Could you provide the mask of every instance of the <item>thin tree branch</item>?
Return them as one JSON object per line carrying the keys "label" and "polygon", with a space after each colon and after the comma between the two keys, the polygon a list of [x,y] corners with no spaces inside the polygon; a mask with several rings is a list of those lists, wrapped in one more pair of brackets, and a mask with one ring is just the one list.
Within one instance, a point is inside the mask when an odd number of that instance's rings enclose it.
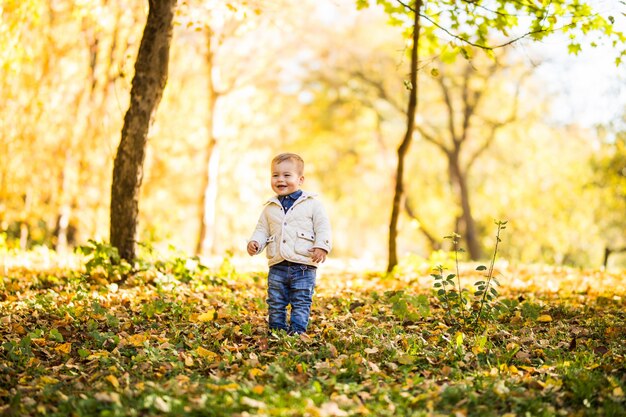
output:
{"label": "thin tree branch", "polygon": [[383,84],[381,80],[373,80],[365,75],[362,71],[359,70],[351,72],[353,73],[351,74],[367,84],[371,86],[378,92],[378,96],[384,100],[388,103],[395,109],[401,113],[406,115],[406,111],[403,106],[395,102],[395,101],[388,93]]}
{"label": "thin tree branch", "polygon": [[448,110],[448,124],[451,138],[456,147],[459,141],[456,133],[455,124],[455,113],[454,108],[448,87],[445,83],[444,77],[439,77],[438,80],[444,97],[444,101]]}
{"label": "thin tree branch", "polygon": [[499,121],[485,121],[492,126],[492,128],[489,135],[483,144],[470,157],[466,166],[466,172],[470,172],[469,171],[475,162],[482,153],[491,146],[491,144],[495,138],[497,131],[502,127],[513,122],[517,117],[521,87],[524,79],[530,75],[530,71],[525,71],[520,78],[516,86],[516,89],[513,100],[513,106],[510,115],[505,120]]}
{"label": "thin tree branch", "polygon": [[445,154],[449,154],[450,150],[442,143],[436,140],[434,136],[425,131],[425,129],[421,127],[421,125],[416,124],[416,128],[419,132],[421,134],[422,138],[431,143],[440,149]]}
{"label": "thin tree branch", "polygon": [[[411,12],[416,13],[416,12],[415,8],[412,7],[400,0],[395,0],[403,6],[411,11]],[[423,17],[421,14],[419,15]]]}
{"label": "thin tree branch", "polygon": [[427,20],[440,29],[452,37],[461,41],[469,45],[480,48],[484,50],[492,50],[504,47],[512,44],[520,40],[532,35],[545,32],[546,33],[556,32],[568,27],[575,25],[573,23],[549,30],[547,29],[542,29],[528,32],[524,34],[499,45],[491,46],[478,44],[460,36],[452,33],[448,30],[437,23],[426,15],[421,14],[421,18],[422,17]]}
{"label": "thin tree branch", "polygon": [[436,239],[432,233],[428,229],[424,227],[423,223],[415,211],[409,197],[405,195],[404,203],[404,207],[407,214],[410,218],[416,220],[419,224],[419,229],[429,242],[431,246],[431,249],[436,250],[440,249],[442,243]]}

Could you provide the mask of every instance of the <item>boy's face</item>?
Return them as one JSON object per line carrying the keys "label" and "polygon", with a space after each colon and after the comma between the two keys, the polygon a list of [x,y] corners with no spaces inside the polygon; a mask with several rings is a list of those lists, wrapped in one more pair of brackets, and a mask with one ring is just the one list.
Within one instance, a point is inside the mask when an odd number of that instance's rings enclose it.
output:
{"label": "boy's face", "polygon": [[299,172],[298,165],[295,161],[290,160],[286,160],[272,165],[271,182],[272,189],[277,195],[282,196],[288,195],[300,189],[300,187],[304,180],[304,176]]}

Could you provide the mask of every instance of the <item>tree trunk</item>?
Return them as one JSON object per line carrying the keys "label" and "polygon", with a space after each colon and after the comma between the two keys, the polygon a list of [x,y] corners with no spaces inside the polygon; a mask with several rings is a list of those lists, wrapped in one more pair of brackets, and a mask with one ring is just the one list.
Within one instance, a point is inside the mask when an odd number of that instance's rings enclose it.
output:
{"label": "tree trunk", "polygon": [[149,11],[136,62],[130,97],[130,106],[125,116],[121,139],[114,162],[110,212],[110,237],[111,245],[117,248],[121,257],[130,262],[134,261],[137,225],[139,193],[143,175],[143,166],[148,133],[151,121],[161,99],[167,81],[169,53],[172,36],[173,22],[176,0],[149,0]]}
{"label": "tree trunk", "polygon": [[459,150],[448,154],[452,187],[461,208],[460,223],[458,227],[458,233],[465,239],[469,256],[471,260],[478,260],[481,256],[481,250],[476,229],[475,221],[472,214],[466,175],[462,170],[458,158]]}
{"label": "tree trunk", "polygon": [[66,252],[68,245],[68,231],[71,213],[71,199],[70,182],[71,170],[75,169],[71,156],[71,151],[69,148],[66,153],[62,176],[62,181],[60,193],[61,197],[61,205],[58,212],[56,229],[57,231],[57,240],[55,246],[55,252],[62,254]]}
{"label": "tree trunk", "polygon": [[387,272],[391,272],[398,262],[397,251],[397,225],[401,206],[401,202],[404,190],[403,185],[404,161],[412,139],[414,128],[415,118],[415,114],[417,106],[417,88],[418,54],[420,23],[420,12],[422,5],[422,0],[416,0],[413,11],[414,17],[411,55],[410,88],[407,115],[407,128],[403,139],[397,151],[398,157],[394,195],[389,230],[388,261]]}
{"label": "tree trunk", "polygon": [[195,253],[199,255],[212,251],[214,244],[216,207],[218,183],[219,163],[219,144],[214,134],[215,111],[219,95],[214,85],[213,72],[214,65],[212,47],[212,32],[210,29],[207,34],[207,42],[208,50],[207,55],[209,100],[208,103],[208,116],[207,121],[208,143],[206,149],[204,165],[202,194],[200,202],[199,219],[200,228]]}
{"label": "tree trunk", "polygon": [[196,256],[212,252],[214,245],[216,205],[217,199],[219,164],[220,155],[219,144],[215,138],[211,138],[209,146],[207,148],[207,157],[205,162],[204,185],[201,201],[200,228],[196,250]]}
{"label": "tree trunk", "polygon": [[605,246],[605,251],[604,255],[603,264],[604,269],[606,269],[608,265],[608,260],[611,254],[613,253],[617,253],[626,252],[626,247],[615,248],[613,249],[606,247]]}

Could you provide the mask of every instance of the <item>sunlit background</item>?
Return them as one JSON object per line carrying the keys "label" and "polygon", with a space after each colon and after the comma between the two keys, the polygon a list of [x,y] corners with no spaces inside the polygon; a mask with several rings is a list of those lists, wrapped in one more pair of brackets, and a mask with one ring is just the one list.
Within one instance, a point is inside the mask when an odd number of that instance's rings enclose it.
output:
{"label": "sunlit background", "polygon": [[[404,131],[409,57],[401,28],[389,25],[381,8],[358,10],[352,0],[232,2],[190,0],[179,2],[167,87],[150,133],[140,204],[139,240],[160,247],[173,246],[188,253],[212,257],[244,257],[245,245],[266,200],[270,197],[269,162],[277,152],[299,152],[305,160],[305,189],[320,193],[333,222],[335,246],[331,257],[369,266],[385,264],[397,148]],[[500,254],[511,262],[602,266],[606,249],[615,250],[626,246],[626,99],[624,66],[615,66],[616,51],[609,45],[583,49],[577,56],[568,55],[566,38],[555,36],[536,44],[526,40],[497,51],[495,61],[479,53],[470,61],[441,62],[440,56],[423,55],[419,76],[418,129],[407,158],[406,201],[399,225],[399,256],[429,257],[455,228],[462,211],[442,148],[450,141],[450,116],[458,134],[461,114],[471,99],[478,97],[461,156],[469,189],[469,200],[485,254],[494,244],[495,220],[509,220]],[[145,2],[109,0],[2,1],[0,36],[0,246],[27,249],[43,245],[64,252],[91,239],[108,240],[109,204],[113,161],[129,99],[133,67],[147,13]],[[598,10],[615,14],[615,26],[626,31],[623,3],[598,0]],[[613,267],[626,266],[626,253],[615,252],[608,263]],[[452,111],[444,99],[444,91],[449,95]]]}

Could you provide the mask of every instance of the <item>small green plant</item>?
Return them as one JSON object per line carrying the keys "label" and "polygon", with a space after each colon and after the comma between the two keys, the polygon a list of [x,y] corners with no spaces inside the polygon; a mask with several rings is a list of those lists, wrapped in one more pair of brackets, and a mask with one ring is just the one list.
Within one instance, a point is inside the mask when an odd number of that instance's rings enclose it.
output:
{"label": "small green plant", "polygon": [[507,228],[506,227],[507,221],[496,221],[497,228],[496,237],[496,241],[490,265],[488,269],[483,265],[478,266],[476,270],[483,271],[487,270],[484,280],[480,280],[475,283],[477,289],[474,295],[479,299],[478,311],[475,315],[475,320],[476,322],[485,316],[490,316],[499,305],[497,302],[498,292],[496,286],[501,285],[493,275],[495,262],[498,250],[499,243],[501,242],[500,235],[501,231]]}
{"label": "small green plant", "polygon": [[446,275],[446,269],[441,263],[434,268],[437,273],[431,275],[435,281],[433,286],[437,290],[436,294],[443,306],[450,321],[456,316],[460,322],[465,322],[467,318],[467,312],[469,303],[468,290],[461,287],[459,268],[459,253],[465,251],[458,246],[460,235],[454,233],[443,238],[451,240],[453,245],[454,261],[456,269],[456,273],[450,273]]}
{"label": "small green plant", "polygon": [[120,280],[127,276],[132,268],[130,264],[120,257],[117,249],[109,244],[104,242],[99,242],[90,239],[87,245],[79,246],[76,250],[87,258],[85,265],[87,275],[94,277],[99,274],[103,274],[105,279],[110,282]]}
{"label": "small green plant", "polygon": [[434,267],[435,273],[431,274],[434,279],[433,288],[446,313],[449,322],[461,325],[476,325],[479,321],[494,318],[494,313],[504,307],[497,299],[499,294],[496,287],[500,285],[497,279],[493,276],[495,263],[500,241],[500,232],[506,228],[507,221],[496,221],[497,228],[495,245],[489,268],[480,264],[475,270],[480,271],[486,271],[484,278],[475,282],[476,290],[472,301],[469,290],[462,288],[460,276],[459,259],[459,253],[465,251],[458,246],[460,235],[454,233],[444,238],[450,239],[453,245],[454,259],[456,273],[446,273],[446,268],[440,264]]}

